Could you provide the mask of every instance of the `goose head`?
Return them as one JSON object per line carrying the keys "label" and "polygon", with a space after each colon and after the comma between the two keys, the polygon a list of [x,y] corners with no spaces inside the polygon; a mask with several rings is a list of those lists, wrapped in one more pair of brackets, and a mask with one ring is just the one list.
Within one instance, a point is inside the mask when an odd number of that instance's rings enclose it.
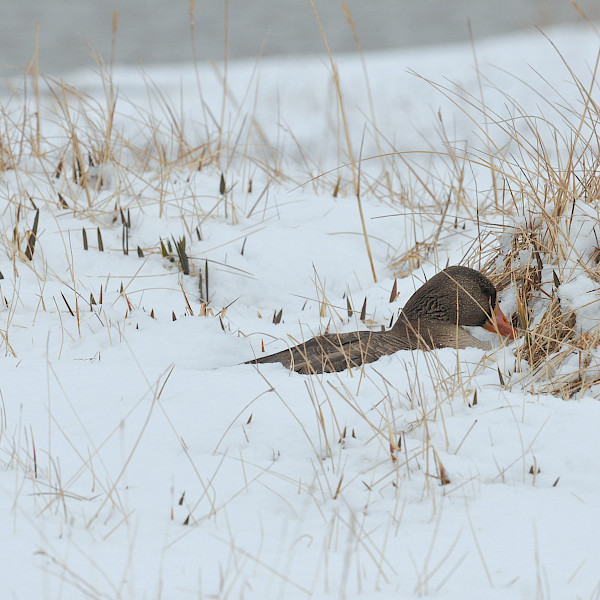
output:
{"label": "goose head", "polygon": [[498,333],[511,339],[516,338],[516,333],[502,312],[497,301],[496,288],[490,280],[476,270],[461,266],[453,266],[445,269],[431,278],[410,297],[402,312],[411,323],[431,323],[440,322],[462,326],[480,326],[487,330]]}

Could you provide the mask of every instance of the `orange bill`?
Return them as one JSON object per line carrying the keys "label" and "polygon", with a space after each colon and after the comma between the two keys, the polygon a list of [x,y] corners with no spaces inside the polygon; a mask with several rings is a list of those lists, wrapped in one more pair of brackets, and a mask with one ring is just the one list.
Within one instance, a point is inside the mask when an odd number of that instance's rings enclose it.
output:
{"label": "orange bill", "polygon": [[518,335],[501,310],[498,304],[497,304],[492,317],[483,325],[483,328],[489,331],[498,333],[511,339],[515,339]]}

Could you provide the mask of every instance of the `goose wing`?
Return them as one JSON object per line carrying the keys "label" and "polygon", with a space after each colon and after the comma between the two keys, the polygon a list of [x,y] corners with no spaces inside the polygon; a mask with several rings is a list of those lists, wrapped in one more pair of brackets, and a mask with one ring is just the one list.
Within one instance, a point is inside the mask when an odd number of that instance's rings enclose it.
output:
{"label": "goose wing", "polygon": [[331,334],[318,336],[296,346],[269,356],[262,357],[248,362],[253,363],[263,363],[280,362],[290,369],[300,373],[335,372],[374,361],[384,355],[391,354],[402,349],[408,349],[407,341],[402,339],[390,331],[384,332],[357,331],[349,333]]}

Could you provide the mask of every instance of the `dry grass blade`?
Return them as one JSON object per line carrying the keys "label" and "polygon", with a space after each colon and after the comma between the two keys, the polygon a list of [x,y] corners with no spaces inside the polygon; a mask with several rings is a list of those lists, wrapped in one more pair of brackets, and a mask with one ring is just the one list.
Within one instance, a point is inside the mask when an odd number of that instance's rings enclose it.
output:
{"label": "dry grass blade", "polygon": [[186,250],[186,239],[184,235],[183,237],[178,240],[172,239],[175,246],[180,263],[182,271],[185,275],[190,275],[189,259]]}
{"label": "dry grass blade", "polygon": [[39,209],[37,209],[35,214],[34,223],[32,228],[28,235],[26,251],[25,252],[25,256],[28,260],[32,260],[34,254],[37,237],[38,226],[39,222]]}
{"label": "dry grass blade", "polygon": [[389,302],[392,303],[396,300],[398,296],[397,285],[397,281],[395,278],[392,290],[390,296]]}
{"label": "dry grass blade", "polygon": [[365,298],[361,309],[360,316],[360,321],[365,322],[366,318],[367,302],[366,296]]}
{"label": "dry grass blade", "polygon": [[310,0],[311,5],[316,19],[319,26],[322,38],[324,42],[329,59],[339,104],[346,140],[347,149],[349,157],[355,191],[364,240],[374,282],[377,282],[377,278],[365,222],[360,194],[360,175],[357,168],[353,154],[349,131],[341,89],[339,77],[327,39],[323,26],[313,0]]}

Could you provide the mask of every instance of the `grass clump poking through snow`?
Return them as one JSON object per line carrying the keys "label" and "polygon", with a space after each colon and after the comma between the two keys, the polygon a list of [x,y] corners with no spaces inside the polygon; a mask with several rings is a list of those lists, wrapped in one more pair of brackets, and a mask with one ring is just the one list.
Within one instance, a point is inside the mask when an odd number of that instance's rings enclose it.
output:
{"label": "grass clump poking through snow", "polygon": [[600,175],[600,142],[597,71],[600,55],[585,81],[560,57],[571,83],[568,95],[538,74],[540,90],[532,82],[517,81],[531,89],[539,104],[526,107],[487,79],[478,96],[459,87],[427,80],[429,84],[452,102],[475,127],[480,142],[458,148],[441,124],[444,152],[434,153],[434,158],[448,164],[446,183],[433,173],[411,163],[403,152],[399,156],[422,186],[421,196],[429,196],[429,202],[417,203],[413,194],[412,205],[428,224],[415,242],[390,263],[397,275],[405,276],[430,261],[444,266],[438,250],[467,223],[476,223],[477,233],[464,257],[465,263],[484,272],[493,281],[505,302],[503,309],[523,333],[516,349],[514,371],[508,387],[558,395],[566,399],[589,390],[600,392],[600,341]]}
{"label": "grass clump poking through snow", "polygon": [[583,81],[567,66],[574,94],[574,99],[558,98],[558,93],[542,96],[541,115],[532,115],[509,98],[509,115],[490,114],[485,104],[480,104],[479,109],[489,128],[506,141],[504,148],[498,141],[488,139],[488,147],[494,147],[494,153],[469,157],[488,167],[493,174],[495,206],[503,216],[505,227],[499,238],[498,247],[489,250],[483,268],[501,291],[517,299],[513,307],[513,324],[523,330],[522,341],[516,351],[518,375],[511,384],[534,391],[558,394],[565,399],[588,390],[600,382],[599,344],[600,286],[600,186],[599,167],[600,131],[598,127],[600,111],[594,99],[598,89],[597,62],[587,81]]}

